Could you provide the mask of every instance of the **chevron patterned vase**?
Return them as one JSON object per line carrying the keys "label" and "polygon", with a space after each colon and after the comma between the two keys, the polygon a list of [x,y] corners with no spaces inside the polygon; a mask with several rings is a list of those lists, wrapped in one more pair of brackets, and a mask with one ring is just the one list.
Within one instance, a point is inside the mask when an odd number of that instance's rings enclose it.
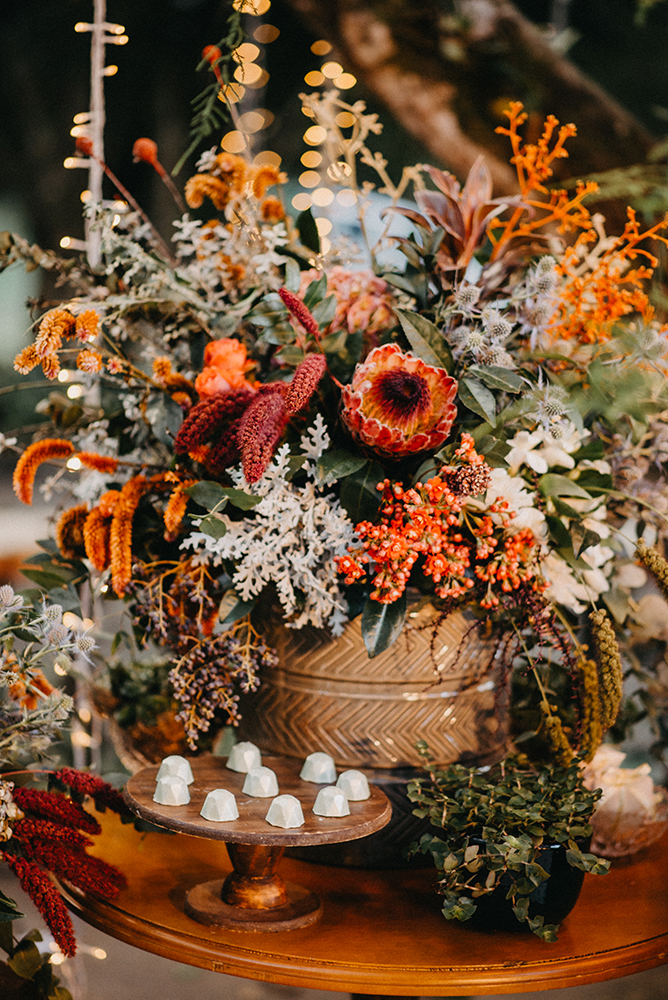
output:
{"label": "chevron patterned vase", "polygon": [[356,768],[365,770],[370,779],[381,785],[393,802],[395,817],[387,829],[360,842],[305,851],[304,858],[332,863],[357,864],[364,867],[396,867],[402,863],[404,847],[414,839],[417,828],[404,788],[421,762],[414,745],[419,738],[426,741],[437,763],[489,764],[503,757],[507,740],[506,692],[494,661],[497,642],[480,638],[476,620],[465,612],[453,612],[433,634],[434,611],[429,606],[408,617],[410,624],[391,648],[371,660],[366,654],[359,619],[349,622],[342,636],[333,640],[328,632],[309,627],[291,630],[269,612],[258,624],[267,641],[277,649],[279,666],[264,673],[260,689],[247,699],[243,713],[243,738],[250,739],[266,751],[302,758],[317,749],[331,754],[340,769]]}

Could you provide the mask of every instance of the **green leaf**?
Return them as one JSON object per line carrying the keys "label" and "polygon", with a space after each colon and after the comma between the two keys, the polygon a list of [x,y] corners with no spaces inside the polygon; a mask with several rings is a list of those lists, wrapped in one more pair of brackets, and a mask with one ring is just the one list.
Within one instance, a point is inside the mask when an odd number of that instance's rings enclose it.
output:
{"label": "green leaf", "polygon": [[299,266],[295,260],[287,257],[285,265],[284,286],[290,291],[294,293],[298,293],[300,288],[301,280],[301,272]]}
{"label": "green leaf", "polygon": [[601,536],[596,532],[586,528],[580,521],[572,523],[570,533],[576,558],[579,558],[584,550],[592,546],[599,544],[601,540]]}
{"label": "green leaf", "polygon": [[242,510],[249,510],[261,502],[262,497],[248,493],[242,490],[229,487],[222,487],[223,493],[230,503]]}
{"label": "green leaf", "polygon": [[552,504],[557,514],[563,517],[566,517],[574,521],[580,522],[582,519],[582,515],[577,510],[560,498],[552,495],[551,500]]}
{"label": "green leaf", "polygon": [[570,535],[567,528],[559,518],[552,515],[546,515],[546,521],[550,535],[559,548],[567,548],[571,543]]}
{"label": "green leaf", "polygon": [[223,538],[227,531],[227,527],[224,522],[214,515],[210,515],[202,519],[198,529],[203,533],[215,539]]}
{"label": "green leaf", "polygon": [[321,339],[321,345],[324,351],[328,354],[340,355],[345,352],[347,345],[348,334],[346,330],[342,329],[329,334]]}
{"label": "green leaf", "polygon": [[507,392],[512,393],[517,393],[521,392],[527,388],[527,383],[525,379],[513,371],[499,366],[491,366],[471,365],[468,371],[473,373],[487,386]]}
{"label": "green leaf", "polygon": [[443,368],[448,372],[452,371],[454,364],[452,354],[449,347],[442,334],[434,324],[424,317],[417,313],[399,309],[395,309],[405,335],[409,342],[412,349],[421,360],[432,367]]}
{"label": "green leaf", "polygon": [[567,477],[562,475],[551,473],[546,473],[539,478],[538,487],[543,496],[547,497],[558,496],[567,496],[590,500],[592,498],[589,493],[576,483]]}
{"label": "green leaf", "polygon": [[311,211],[309,208],[299,214],[295,224],[298,231],[301,243],[307,248],[317,253],[321,250],[320,239],[316,223]]}
{"label": "green leaf", "polygon": [[312,310],[312,314],[320,329],[323,329],[329,325],[333,319],[336,311],[337,301],[335,295],[332,294],[321,300]]}
{"label": "green leaf", "polygon": [[199,505],[211,512],[215,509],[222,508],[226,499],[224,488],[218,482],[202,480],[194,484],[184,491]]}
{"label": "green leaf", "polygon": [[336,449],[332,451],[327,451],[318,459],[317,468],[319,482],[333,479],[338,480],[357,472],[366,464],[366,460],[362,457],[349,452],[344,449]]}
{"label": "green leaf", "polygon": [[594,495],[607,492],[613,489],[613,480],[611,475],[601,473],[594,469],[584,469],[580,474],[577,481],[579,485],[586,489]]}
{"label": "green leaf", "polygon": [[240,599],[234,590],[230,590],[225,595],[221,601],[219,608],[219,617],[215,627],[214,631],[221,632],[248,614],[252,610],[255,605],[255,598],[249,601]]}
{"label": "green leaf", "polygon": [[357,523],[362,520],[371,520],[376,516],[381,500],[381,493],[376,486],[385,479],[385,470],[379,463],[369,460],[356,472],[343,479],[339,489],[340,502],[353,522]]}
{"label": "green leaf", "polygon": [[362,634],[369,657],[374,658],[392,645],[401,633],[405,623],[407,604],[405,591],[396,602],[389,604],[384,604],[368,599],[363,610],[361,624]]}
{"label": "green leaf", "polygon": [[382,276],[387,283],[404,291],[413,297],[417,297],[416,289],[410,279],[403,274],[392,272],[385,272]]}
{"label": "green leaf", "polygon": [[16,919],[21,918],[26,915],[19,911],[15,901],[0,891],[0,922],[10,922]]}
{"label": "green leaf", "polygon": [[278,361],[283,364],[293,367],[297,367],[304,359],[305,355],[303,349],[295,344],[287,344],[278,351],[274,357]]}
{"label": "green leaf", "polygon": [[496,403],[495,398],[489,389],[484,386],[479,380],[466,375],[459,382],[458,395],[466,407],[488,422],[493,428],[496,424]]}
{"label": "green leaf", "polygon": [[14,946],[11,918],[10,918],[0,922],[0,949],[11,956]]}
{"label": "green leaf", "polygon": [[26,979],[31,979],[41,966],[41,955],[35,944],[31,941],[24,938],[17,946],[12,957],[8,959],[7,964],[19,977]]}
{"label": "green leaf", "polygon": [[62,587],[64,582],[64,576],[59,573],[53,572],[48,572],[36,569],[31,569],[27,567],[23,567],[21,571],[23,575],[43,589],[48,591],[56,587]]}
{"label": "green leaf", "polygon": [[176,435],[183,421],[183,412],[180,406],[167,394],[162,394],[146,407],[145,414],[146,419],[151,425],[153,432],[158,440],[167,447],[171,449]]}

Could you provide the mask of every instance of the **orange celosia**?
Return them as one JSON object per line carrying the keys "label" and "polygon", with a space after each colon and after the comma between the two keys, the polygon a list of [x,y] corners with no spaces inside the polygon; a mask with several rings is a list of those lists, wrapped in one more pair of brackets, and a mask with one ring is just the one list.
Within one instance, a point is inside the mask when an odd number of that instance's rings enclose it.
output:
{"label": "orange celosia", "polygon": [[118,459],[112,456],[106,456],[91,452],[77,452],[76,456],[84,467],[106,474],[111,474],[115,473],[118,467]]}
{"label": "orange celosia", "polygon": [[105,515],[99,506],[91,511],[84,524],[83,531],[84,546],[87,558],[100,573],[110,566],[110,528],[111,524],[110,517]]}
{"label": "orange celosia", "polygon": [[200,397],[208,397],[240,388],[252,388],[251,384],[245,379],[244,375],[252,366],[252,362],[247,362],[247,354],[245,345],[232,338],[222,338],[207,344],[204,354],[204,369],[196,379],[195,386]]}
{"label": "orange celosia", "polygon": [[281,221],[285,218],[285,211],[280,200],[274,196],[270,196],[263,201],[260,207],[261,216],[263,220],[272,224]]}
{"label": "orange celosia", "polygon": [[110,534],[110,563],[112,575],[112,587],[118,597],[122,597],[131,579],[132,573],[132,528],[134,515],[141,498],[148,488],[148,480],[142,475],[137,475],[128,481],[122,488],[113,515]]}
{"label": "orange celosia", "polygon": [[577,133],[574,124],[563,125],[553,142],[555,130],[560,123],[552,114],[547,117],[542,134],[537,144],[522,144],[518,130],[528,117],[521,102],[512,102],[509,110],[504,112],[509,120],[509,127],[498,127],[495,131],[509,137],[513,151],[510,162],[515,166],[522,199],[507,220],[493,219],[486,230],[493,245],[492,260],[498,258],[510,240],[528,237],[537,230],[551,224],[558,224],[558,231],[562,233],[579,229],[589,230],[592,225],[589,210],[581,203],[586,196],[599,190],[595,182],[577,183],[574,196],[563,190],[549,190],[545,183],[553,173],[553,160],[569,156],[563,143]]}
{"label": "orange celosia", "polygon": [[281,179],[281,175],[278,168],[270,164],[266,164],[259,167],[254,176],[252,184],[253,195],[258,199],[262,199],[266,192],[267,188],[275,185],[279,183]]}
{"label": "orange celosia", "polygon": [[60,517],[57,523],[55,534],[55,540],[62,555],[68,559],[80,558],[84,550],[84,525],[89,513],[86,503],[68,509]]}
{"label": "orange celosia", "polygon": [[175,488],[172,492],[166,505],[164,513],[165,537],[166,541],[173,541],[177,536],[186,511],[189,498],[185,491],[198,480],[190,479],[182,483],[177,484]]}
{"label": "orange celosia", "polygon": [[222,180],[209,174],[197,174],[186,181],[185,192],[185,198],[188,206],[195,209],[201,207],[205,198],[209,198],[217,209],[222,211],[228,203],[230,198],[230,190],[228,185]]}
{"label": "orange celosia", "polygon": [[69,458],[74,454],[75,450],[71,442],[65,439],[44,439],[28,446],[17,462],[13,477],[13,489],[19,500],[28,505],[32,505],[34,478],[39,465],[50,459]]}

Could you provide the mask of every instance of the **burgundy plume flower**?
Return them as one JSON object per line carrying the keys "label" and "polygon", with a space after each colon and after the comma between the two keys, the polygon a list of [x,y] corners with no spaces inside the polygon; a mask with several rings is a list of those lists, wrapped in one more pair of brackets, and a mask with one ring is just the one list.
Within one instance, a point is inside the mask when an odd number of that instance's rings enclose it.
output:
{"label": "burgundy plume flower", "polygon": [[74,791],[90,796],[100,805],[122,815],[128,812],[122,795],[116,789],[99,777],[93,774],[82,772],[72,768],[64,767],[55,774],[55,778]]}
{"label": "burgundy plume flower", "polygon": [[101,828],[96,819],[75,802],[61,795],[36,789],[17,787],[13,791],[12,796],[15,802],[23,812],[48,819],[66,826],[94,835],[101,833]]}
{"label": "burgundy plume flower", "polygon": [[76,944],[71,920],[67,910],[56,888],[47,874],[31,861],[3,852],[2,858],[18,878],[22,888],[32,900],[43,917],[62,953],[69,958],[76,954]]}
{"label": "burgundy plume flower", "polygon": [[33,860],[42,864],[58,878],[63,878],[85,891],[106,898],[115,898],[127,884],[124,876],[118,869],[99,858],[89,856],[81,850],[59,841],[44,841],[37,839],[22,842],[24,852]]}
{"label": "burgundy plume flower", "polygon": [[242,458],[242,467],[247,483],[257,482],[263,474],[273,455],[288,420],[285,402],[286,383],[278,382],[260,386],[255,397],[246,410],[240,421],[237,439]]}
{"label": "burgundy plume flower", "polygon": [[289,311],[317,341],[319,337],[319,331],[317,322],[304,302],[295,294],[284,287],[281,287],[278,293],[284,303]]}
{"label": "burgundy plume flower", "polygon": [[24,818],[14,825],[14,836],[20,843],[41,840],[62,841],[78,849],[82,850],[94,843],[90,839],[71,827],[66,827],[48,820]]}
{"label": "burgundy plume flower", "polygon": [[309,354],[296,369],[292,380],[285,396],[285,404],[288,414],[293,415],[305,407],[319,384],[327,368],[327,364],[325,356],[321,354]]}
{"label": "burgundy plume flower", "polygon": [[454,401],[458,384],[445,370],[427,365],[421,359],[404,353],[394,344],[386,344],[371,351],[363,363],[356,366],[351,385],[342,388],[342,420],[358,442],[390,457],[399,457],[438,448],[446,441],[457,413]]}

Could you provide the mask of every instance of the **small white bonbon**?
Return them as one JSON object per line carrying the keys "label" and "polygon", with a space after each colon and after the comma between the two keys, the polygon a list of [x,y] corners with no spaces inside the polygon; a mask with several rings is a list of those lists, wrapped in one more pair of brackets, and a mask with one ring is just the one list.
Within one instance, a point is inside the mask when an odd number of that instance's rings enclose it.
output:
{"label": "small white bonbon", "polygon": [[305,760],[300,773],[300,778],[306,781],[323,784],[329,784],[336,781],[336,770],[333,758],[327,753],[318,751],[308,755]]}
{"label": "small white bonbon", "polygon": [[351,769],[341,773],[336,783],[336,787],[343,791],[349,801],[361,801],[370,798],[370,790],[368,780],[365,774],[358,770]]}
{"label": "small white bonbon", "polygon": [[340,788],[330,785],[320,790],[316,798],[313,808],[313,812],[317,815],[327,817],[341,817],[350,815],[350,809],[346,795]]}
{"label": "small white bonbon", "polygon": [[219,788],[208,793],[201,810],[201,816],[208,820],[216,822],[226,822],[236,820],[239,816],[239,812],[234,794],[230,790]]}
{"label": "small white bonbon", "polygon": [[286,829],[299,827],[305,822],[300,801],[295,796],[288,794],[283,794],[274,798],[266,815],[266,821],[272,825]]}
{"label": "small white bonbon", "polygon": [[277,795],[279,790],[276,776],[274,771],[267,767],[262,766],[252,769],[246,776],[242,791],[246,794],[255,797],[269,797]]}
{"label": "small white bonbon", "polygon": [[254,769],[261,767],[262,764],[260,751],[257,746],[250,742],[246,741],[234,745],[228,757],[226,766],[230,769],[242,773],[246,773]]}
{"label": "small white bonbon", "polygon": [[156,780],[160,779],[167,776],[176,776],[182,778],[187,784],[191,784],[194,780],[192,770],[189,762],[185,757],[177,755],[172,755],[163,759],[160,765],[157,775]]}
{"label": "small white bonbon", "polygon": [[190,803],[190,796],[188,786],[184,779],[175,775],[166,775],[157,781],[156,789],[153,797],[153,801],[159,804],[169,806],[180,806]]}

